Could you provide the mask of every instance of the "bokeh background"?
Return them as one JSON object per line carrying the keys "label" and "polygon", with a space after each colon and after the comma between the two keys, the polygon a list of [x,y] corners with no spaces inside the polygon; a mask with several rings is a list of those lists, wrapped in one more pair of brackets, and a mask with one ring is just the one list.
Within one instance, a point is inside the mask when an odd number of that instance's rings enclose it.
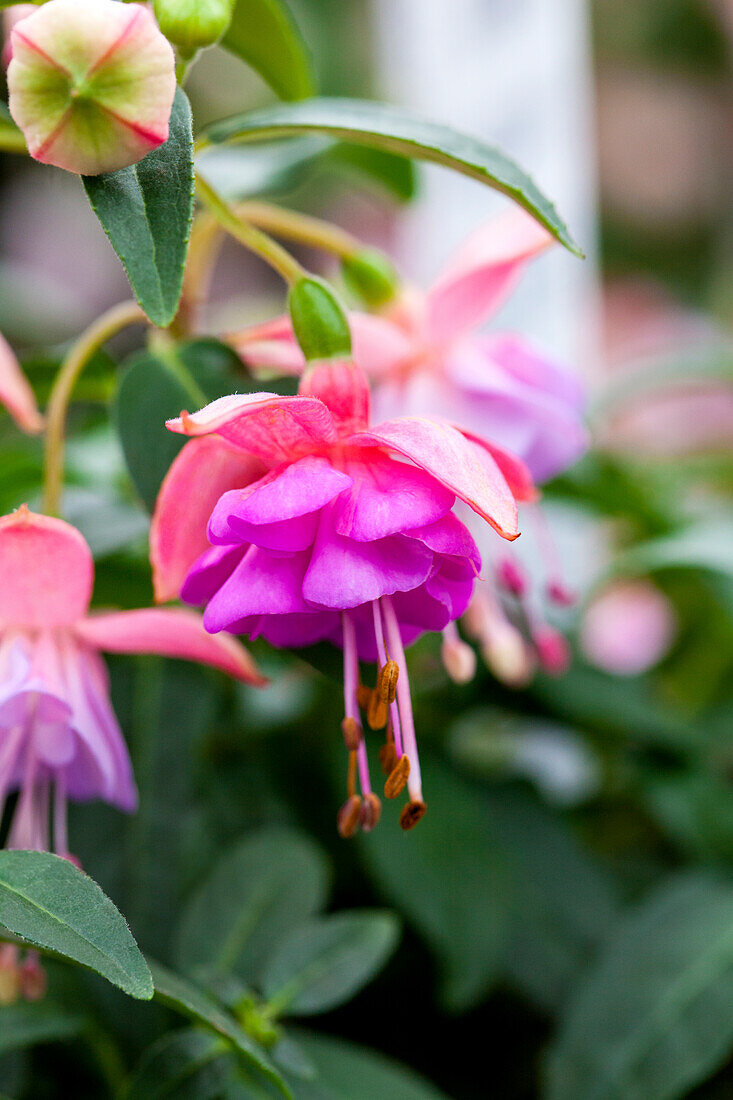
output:
{"label": "bokeh background", "polygon": [[[576,364],[588,387],[593,450],[544,492],[552,530],[576,604],[556,616],[572,642],[573,666],[559,679],[540,674],[522,692],[505,689],[483,667],[468,687],[451,685],[439,661],[439,639],[426,638],[413,649],[411,676],[430,812],[415,832],[403,837],[389,806],[378,831],[351,844],[337,840],[333,820],[343,781],[338,688],[305,662],[256,647],[275,686],[259,694],[190,667],[151,659],[110,660],[115,705],[130,744],[143,804],[134,819],[94,805],[75,809],[70,846],[123,910],[142,946],[167,962],[176,959],[180,915],[222,855],[257,830],[283,824],[314,838],[332,869],[331,909],[389,907],[405,924],[401,944],[384,970],[347,1005],[308,1022],[313,1029],[369,1046],[412,1067],[454,1100],[726,1098],[733,1095],[733,351],[733,141],[733,3],[711,0],[292,0],[325,93],[386,98],[491,140],[516,157],[554,199],[589,256],[584,263],[557,250],[537,263],[499,319]],[[6,156],[0,160],[0,329],[18,346],[41,398],[66,343],[103,308],[127,296],[125,279],[74,178]],[[429,278],[469,228],[501,207],[501,199],[442,170],[352,163],[301,145],[253,157],[246,189],[331,218],[394,253],[404,273]],[[73,421],[65,515],[82,528],[97,555],[96,603],[136,606],[150,599],[145,510],[129,479],[108,409],[117,389],[117,367],[105,354],[82,381]],[[14,1096],[106,1095],[98,1060],[74,1042],[0,1058],[0,1090]],[[280,288],[260,264],[226,244],[203,325],[212,332],[278,312]],[[211,50],[198,63],[189,86],[198,124],[272,99],[265,85],[222,51]],[[40,450],[3,421],[0,427],[0,509],[39,500]],[[162,1019],[84,978],[68,996],[85,998],[120,1029],[122,1063],[132,1065]],[[71,978],[60,968],[50,976],[61,994]],[[123,340],[113,348],[115,359],[135,350]]]}

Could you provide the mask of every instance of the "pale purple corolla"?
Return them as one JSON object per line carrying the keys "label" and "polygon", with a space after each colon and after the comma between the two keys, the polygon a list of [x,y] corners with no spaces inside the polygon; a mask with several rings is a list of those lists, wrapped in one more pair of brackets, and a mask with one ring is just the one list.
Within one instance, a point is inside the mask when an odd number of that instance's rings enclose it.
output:
{"label": "pale purple corolla", "polygon": [[[571,369],[554,361],[522,337],[502,332],[482,333],[478,328],[495,315],[512,291],[528,263],[554,243],[550,234],[523,210],[516,208],[480,227],[464,242],[439,278],[426,293],[410,286],[381,314],[350,314],[355,359],[367,373],[375,386],[375,407],[378,415],[412,414],[445,417],[466,431],[483,436],[521,458],[538,484],[566,469],[587,448],[583,387]],[[568,651],[562,635],[545,621],[538,601],[527,599],[527,582],[503,584],[515,562],[505,556],[494,561],[498,582],[478,588],[468,625],[490,667],[502,679],[516,687],[527,682],[537,661],[548,671],[558,673],[567,665]],[[232,334],[229,339],[248,366],[284,373],[299,373],[305,364],[287,316]],[[546,595],[554,603],[567,604],[572,598],[562,579],[542,516],[534,515],[547,569]],[[454,630],[445,636],[444,655],[448,672],[460,682],[471,675],[472,659]],[[522,631],[507,616],[499,595],[505,590],[518,600]],[[488,566],[493,549],[481,528],[467,519]]]}
{"label": "pale purple corolla", "polygon": [[[301,379],[298,397],[261,393],[220,398],[197,413],[168,421],[168,428],[193,437],[178,455],[161,489],[150,535],[156,593],[161,600],[177,596],[196,605],[205,604],[205,628],[263,637],[275,646],[292,647],[328,641],[344,649],[344,737],[350,754],[347,798],[338,820],[343,836],[374,827],[382,807],[372,787],[359,709],[365,710],[369,726],[388,730],[380,758],[386,775],[385,794],[395,798],[407,784],[409,800],[401,815],[402,828],[411,828],[425,811],[404,648],[426,631],[441,631],[466,610],[482,563],[474,539],[452,510],[458,498],[507,540],[518,537],[516,500],[534,492],[526,467],[512,456],[444,422],[414,416],[369,426],[369,383],[354,362],[337,360],[312,364]],[[378,663],[377,686],[369,689],[359,681],[359,659]]]}
{"label": "pale purple corolla", "polygon": [[237,640],[224,634],[213,639],[204,629],[199,616],[190,610],[161,608],[89,613],[94,571],[91,553],[82,535],[65,521],[32,513],[25,506],[0,519],[0,573],[4,579],[0,593],[0,815],[10,793],[19,791],[6,843],[11,848],[53,850],[69,859],[66,820],[67,800],[101,799],[129,813],[135,809],[137,796],[129,755],[109,699],[108,675],[99,651],[122,653],[154,653],[204,662],[255,685],[265,683],[250,656]]}

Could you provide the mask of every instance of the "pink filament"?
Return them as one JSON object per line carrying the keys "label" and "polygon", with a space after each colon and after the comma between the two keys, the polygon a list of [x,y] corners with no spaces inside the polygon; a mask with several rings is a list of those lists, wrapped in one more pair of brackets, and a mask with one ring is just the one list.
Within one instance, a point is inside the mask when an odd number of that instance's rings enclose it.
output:
{"label": "pink filament", "polygon": [[[379,601],[372,601],[376,645],[380,667],[384,667],[387,662],[388,658],[384,637]],[[396,699],[390,705],[390,715],[395,748],[398,758],[403,755],[403,747],[400,717],[398,704]]]}
{"label": "pink filament", "polygon": [[399,674],[397,682],[397,693],[405,750],[410,762],[410,773],[408,783],[408,788],[411,799],[422,801],[421,778],[406,661],[397,618],[390,597],[384,595],[381,600],[387,637],[391,651],[399,667]]}

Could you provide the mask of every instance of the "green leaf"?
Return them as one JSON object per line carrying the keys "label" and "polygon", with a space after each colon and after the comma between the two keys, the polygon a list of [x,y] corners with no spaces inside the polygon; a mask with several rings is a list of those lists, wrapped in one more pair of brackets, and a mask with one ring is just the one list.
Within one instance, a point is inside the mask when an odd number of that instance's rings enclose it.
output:
{"label": "green leaf", "polygon": [[223,1047],[220,1040],[205,1032],[187,1028],[165,1034],[145,1052],[138,1067],[123,1092],[124,1100],[160,1100],[164,1097],[173,1097],[177,1100],[217,1100],[224,1094],[222,1089],[234,1072],[233,1059]]}
{"label": "green leaf", "polygon": [[264,1053],[238,1024],[230,1014],[223,1009],[207,994],[193,983],[169,971],[158,963],[151,962],[150,967],[153,977],[156,999],[181,1014],[203,1025],[231,1043],[246,1062],[279,1088],[284,1095],[290,1096],[290,1092],[277,1071]]}
{"label": "green leaf", "polygon": [[183,408],[197,409],[215,397],[234,391],[241,392],[248,387],[241,363],[230,348],[213,339],[204,339],[178,345],[157,345],[151,350],[134,355],[122,376],[114,405],[113,413],[129,472],[144,503],[151,512],[161,484],[173,460],[185,443],[185,439],[165,429],[165,420],[178,415]]}
{"label": "green leaf", "polygon": [[400,202],[408,202],[416,196],[418,189],[417,171],[412,161],[406,157],[393,154],[377,148],[344,144],[339,144],[332,147],[324,159],[329,168],[336,167],[351,175],[375,184],[392,198]]}
{"label": "green leaf", "polygon": [[616,919],[620,902],[613,879],[576,841],[559,814],[551,814],[533,797],[521,790],[494,791],[486,797],[492,820],[491,833],[487,839],[503,859],[510,879],[510,932],[505,964],[509,978],[543,1008],[553,1010],[565,1000],[572,981],[587,962]]}
{"label": "green leaf", "polygon": [[298,100],[313,95],[314,80],[309,52],[297,26],[283,0],[236,0],[231,23],[221,42],[225,48],[255,69],[282,100]]}
{"label": "green leaf", "polygon": [[191,108],[184,92],[178,88],[170,120],[170,135],[168,141],[136,164],[105,175],[83,178],[85,190],[92,206],[125,268],[137,301],[154,324],[164,328],[174,319],[181,293],[192,219],[194,176]]}
{"label": "green leaf", "polygon": [[696,568],[703,569],[729,577],[733,577],[733,515],[718,515],[714,521],[703,521],[683,528],[669,535],[639,544],[617,557],[613,564],[613,573],[621,575],[647,573],[663,569],[684,568]]}
{"label": "green leaf", "polygon": [[360,840],[363,855],[381,893],[421,931],[436,953],[443,973],[442,996],[451,1010],[462,1009],[480,1000],[497,978],[508,933],[509,898],[507,873],[491,843],[491,817],[486,805],[474,787],[448,771],[447,766],[424,761],[423,782],[429,813],[407,837],[400,831],[395,822],[385,821],[381,827]]}
{"label": "green leaf", "polygon": [[69,1012],[47,1001],[29,1004],[22,1003],[0,1007],[0,1057],[11,1051],[26,1048],[37,1044],[68,1040],[76,1038],[82,1033],[87,1025],[87,1021],[80,1014]]}
{"label": "green leaf", "polygon": [[581,254],[552,204],[518,166],[497,149],[479,140],[380,103],[359,100],[322,98],[243,114],[215,123],[204,132],[203,139],[210,143],[258,141],[314,133],[325,134],[338,140],[444,165],[503,192],[523,207],[559,241],[576,254]]}
{"label": "green leaf", "polygon": [[306,1015],[328,1011],[349,999],[381,969],[394,950],[399,937],[399,923],[390,913],[365,912],[342,913],[314,919],[304,926],[296,929],[277,947],[265,968],[262,981],[262,993],[281,1015]]}
{"label": "green leaf", "polygon": [[686,874],[665,881],[623,920],[597,960],[575,991],[550,1052],[546,1100],[671,1100],[688,1095],[691,1089],[717,1069],[729,1055],[733,1044],[733,886],[703,874]]}
{"label": "green leaf", "polygon": [[1,851],[0,856],[0,924],[28,943],[94,970],[132,997],[148,1001],[154,995],[150,972],[123,917],[94,881],[63,858],[41,851]]}
{"label": "green leaf", "polygon": [[289,141],[285,140],[254,147],[221,146],[207,148],[196,156],[196,166],[219,194],[231,201],[238,201],[254,195],[293,190],[302,179],[306,171],[319,162],[322,154],[329,146],[329,140],[312,136]]}
{"label": "green leaf", "polygon": [[200,971],[212,976],[221,976],[234,971],[247,981],[255,982],[263,962],[280,940],[324,905],[327,897],[329,873],[323,854],[310,839],[290,828],[269,828],[247,837],[219,861],[208,879],[204,881],[184,911],[177,940],[177,964],[187,972]]}
{"label": "green leaf", "polygon": [[392,1100],[447,1100],[444,1094],[412,1071],[378,1053],[341,1040],[323,1035],[296,1031],[297,1040],[316,1069],[317,1076],[314,1081],[297,1081],[297,1100],[374,1100],[381,1098]]}

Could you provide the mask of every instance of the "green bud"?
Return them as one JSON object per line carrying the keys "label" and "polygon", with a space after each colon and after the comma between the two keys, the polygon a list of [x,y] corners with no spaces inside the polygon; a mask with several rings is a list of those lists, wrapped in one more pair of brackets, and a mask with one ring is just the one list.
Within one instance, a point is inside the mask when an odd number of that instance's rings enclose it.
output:
{"label": "green bud", "polygon": [[396,297],[400,286],[399,276],[390,259],[380,250],[365,247],[342,260],[342,273],[348,290],[368,308],[376,309],[386,305]]}
{"label": "green bud", "polygon": [[198,50],[215,44],[227,30],[232,18],[235,0],[154,0],[154,13],[162,32],[175,46],[183,59],[190,59]]}
{"label": "green bud", "polygon": [[325,281],[313,276],[304,276],[291,287],[288,297],[288,308],[296,337],[305,357],[308,362],[326,359],[342,359],[351,357],[351,337],[346,314],[335,293]]}

